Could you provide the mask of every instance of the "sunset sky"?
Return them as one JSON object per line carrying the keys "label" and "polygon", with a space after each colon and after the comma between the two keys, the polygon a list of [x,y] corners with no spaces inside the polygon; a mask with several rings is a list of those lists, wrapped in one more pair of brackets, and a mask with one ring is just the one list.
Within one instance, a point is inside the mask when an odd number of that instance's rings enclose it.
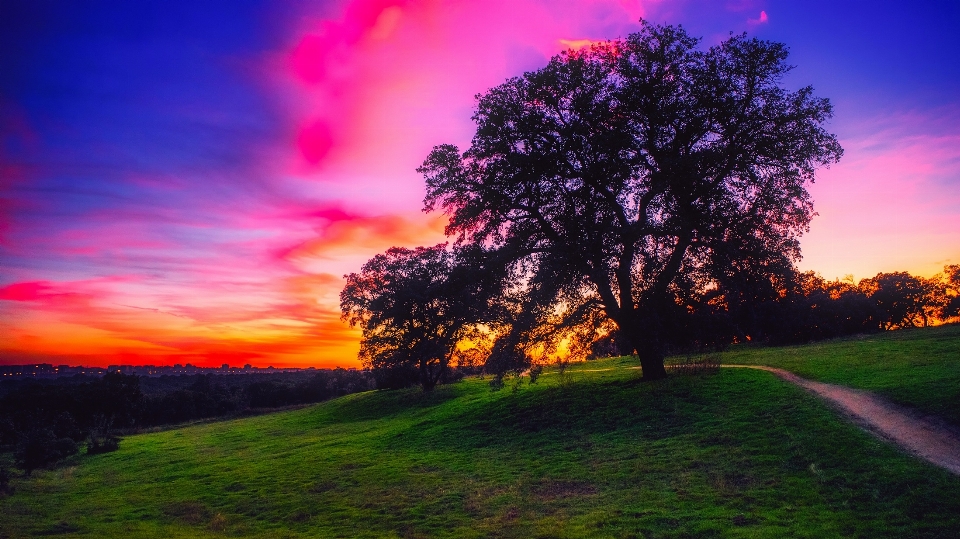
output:
{"label": "sunset sky", "polygon": [[120,363],[289,366],[356,366],[359,333],[340,322],[338,304],[343,275],[390,246],[430,245],[443,241],[443,216],[422,214],[423,179],[414,171],[436,143],[470,144],[474,96],[514,75],[543,66],[552,55],[590,41],[624,37],[639,27],[638,19],[681,25],[711,46],[735,31],[788,44],[795,69],[784,84],[792,89],[809,84],[835,104],[835,115],[829,126],[846,150],[841,163],[821,172],[811,189],[818,214],[803,241],[802,269],[814,269],[829,279],[851,274],[857,279],[897,269],[929,277],[960,258],[960,2],[731,1],[548,0],[334,1],[273,0],[64,2],[32,1],[0,3],[0,364],[43,362],[94,365]]}

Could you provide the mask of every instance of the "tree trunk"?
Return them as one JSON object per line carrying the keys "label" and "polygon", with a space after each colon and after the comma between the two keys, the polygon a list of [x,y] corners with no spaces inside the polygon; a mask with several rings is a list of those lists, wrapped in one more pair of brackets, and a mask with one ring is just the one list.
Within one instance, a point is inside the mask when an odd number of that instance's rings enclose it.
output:
{"label": "tree trunk", "polygon": [[643,318],[635,314],[636,318],[630,321],[624,320],[624,324],[617,323],[621,329],[630,328],[625,332],[639,359],[642,371],[642,380],[647,381],[661,380],[667,376],[664,364],[665,351],[660,339],[659,333],[661,330],[659,321],[656,317],[650,316]]}
{"label": "tree trunk", "polygon": [[667,376],[664,364],[664,355],[653,350],[647,349],[638,349],[637,352],[640,362],[642,371],[642,379],[645,381],[651,381],[663,379]]}
{"label": "tree trunk", "polygon": [[440,376],[435,377],[428,360],[422,360],[419,367],[420,383],[423,392],[428,393],[433,390]]}
{"label": "tree trunk", "polygon": [[443,375],[449,364],[449,360],[440,359],[434,364],[428,360],[420,363],[420,377],[422,390],[426,393],[430,392],[441,382]]}

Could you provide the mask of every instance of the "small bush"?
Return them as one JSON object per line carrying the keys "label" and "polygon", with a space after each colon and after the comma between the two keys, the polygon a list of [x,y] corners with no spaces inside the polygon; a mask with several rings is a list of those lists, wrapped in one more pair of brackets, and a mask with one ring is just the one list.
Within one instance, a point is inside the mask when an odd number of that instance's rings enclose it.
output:
{"label": "small bush", "polygon": [[216,513],[210,521],[208,527],[211,531],[218,532],[224,531],[227,525],[227,520],[225,516],[221,513]]}
{"label": "small bush", "polygon": [[68,438],[77,441],[82,441],[83,436],[79,427],[72,415],[68,412],[62,412],[57,417],[53,423],[53,430],[55,435],[59,438]]}
{"label": "small bush", "polygon": [[568,359],[564,360],[558,359],[555,364],[556,370],[558,377],[558,383],[560,387],[567,388],[573,385],[574,380],[572,374],[568,369],[570,362]]}
{"label": "small bush", "polygon": [[78,453],[79,449],[77,443],[72,438],[66,437],[58,438],[53,447],[53,454],[57,456],[56,460],[60,460],[67,457]]}
{"label": "small bush", "polygon": [[401,364],[375,368],[371,370],[375,383],[376,389],[400,389],[413,386],[419,384],[419,373],[415,367],[407,364]]}
{"label": "small bush", "polygon": [[443,372],[439,381],[440,384],[453,384],[462,381],[468,372],[464,369],[457,367],[447,367]]}
{"label": "small bush", "polygon": [[528,371],[529,377],[529,383],[534,384],[542,373],[543,371],[543,365],[532,365]]}
{"label": "small bush", "polygon": [[10,477],[8,470],[4,467],[0,466],[0,494],[5,494],[11,492],[9,485]]}
{"label": "small bush", "polygon": [[79,448],[71,438],[58,438],[51,429],[42,428],[32,430],[24,435],[18,444],[14,455],[16,464],[29,475],[36,469],[44,467],[77,453]]}
{"label": "small bush", "polygon": [[87,454],[92,455],[116,451],[119,447],[119,438],[114,436],[110,436],[103,438],[95,438],[91,436],[87,444]]}
{"label": "small bush", "polygon": [[102,416],[96,418],[95,423],[89,434],[87,442],[87,454],[92,455],[116,451],[119,446],[119,438],[111,433],[112,420],[109,420]]}
{"label": "small bush", "polygon": [[675,372],[681,374],[714,373],[719,371],[720,367],[720,354],[705,354],[703,355],[686,355],[678,362],[671,366]]}

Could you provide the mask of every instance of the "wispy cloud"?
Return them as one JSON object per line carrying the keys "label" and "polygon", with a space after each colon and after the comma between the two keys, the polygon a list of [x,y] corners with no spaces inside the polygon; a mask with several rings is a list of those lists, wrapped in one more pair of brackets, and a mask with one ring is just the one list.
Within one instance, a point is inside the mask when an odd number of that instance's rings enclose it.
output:
{"label": "wispy cloud", "polygon": [[762,10],[757,18],[754,19],[752,18],[747,21],[750,26],[755,26],[765,24],[770,20],[765,10]]}
{"label": "wispy cloud", "polygon": [[925,112],[888,112],[885,116],[861,120],[860,125],[850,125],[851,134],[841,141],[846,153],[839,164],[824,172],[812,189],[819,216],[813,221],[811,232],[802,240],[804,255],[803,268],[820,270],[826,276],[834,277],[852,273],[859,277],[872,276],[875,272],[905,270],[926,276],[941,271],[944,261],[960,262],[960,241],[955,231],[960,229],[960,128],[960,108]]}

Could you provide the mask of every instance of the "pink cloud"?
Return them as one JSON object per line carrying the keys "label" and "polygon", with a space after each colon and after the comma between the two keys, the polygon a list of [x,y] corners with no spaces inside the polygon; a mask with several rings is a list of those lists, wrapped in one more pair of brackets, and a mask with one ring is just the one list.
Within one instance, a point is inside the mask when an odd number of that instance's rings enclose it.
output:
{"label": "pink cloud", "polygon": [[[321,213],[316,230],[316,235],[294,246],[283,249],[277,255],[282,259],[297,263],[312,259],[328,260],[345,256],[353,260],[357,267],[368,258],[381,251],[394,246],[412,246],[437,243],[446,240],[443,231],[447,220],[441,216],[424,216],[417,214],[408,217],[394,214],[375,215],[371,216],[347,213],[342,210],[334,209]],[[362,260],[355,259],[362,256]]]}
{"label": "pink cloud", "polygon": [[130,275],[126,276],[114,276],[76,281],[55,282],[51,281],[29,281],[13,283],[0,288],[0,300],[37,303],[42,309],[76,312],[84,312],[97,302],[101,300],[108,300],[112,297],[111,290],[124,284],[135,283],[141,279],[137,276]]}
{"label": "pink cloud", "polygon": [[960,262],[960,239],[955,231],[960,229],[960,129],[960,111],[940,111],[935,115],[896,113],[863,122],[855,134],[840,141],[846,151],[840,164],[820,173],[817,182],[811,189],[819,215],[813,221],[810,232],[801,240],[805,258],[800,267],[817,270],[830,278],[853,273],[858,278],[872,275],[879,271],[908,271],[928,276],[942,270],[943,264]]}
{"label": "pink cloud", "polygon": [[304,158],[311,164],[317,164],[327,155],[333,145],[333,141],[330,128],[324,121],[316,121],[302,128],[299,133],[297,140],[297,144],[300,151]]}
{"label": "pink cloud", "polygon": [[567,49],[578,50],[591,47],[591,46],[601,44],[606,42],[606,40],[578,39],[559,39],[558,42],[561,46]]}
{"label": "pink cloud", "polygon": [[324,190],[335,189],[335,197],[373,204],[379,211],[408,211],[422,199],[422,179],[414,171],[435,143],[450,142],[465,144],[469,139],[474,95],[485,90],[522,71],[540,67],[551,56],[573,46],[580,46],[633,31],[644,12],[639,3],[604,0],[575,4],[550,4],[532,1],[447,2],[356,0],[347,3],[340,17],[311,21],[307,15],[287,55],[275,64],[294,132],[288,164],[283,170],[291,176],[324,182]]}
{"label": "pink cloud", "polygon": [[[84,363],[97,365],[120,361],[139,363],[168,363],[189,361],[200,364],[218,365],[228,359],[291,365],[308,363],[329,366],[354,364],[358,338],[355,331],[339,321],[339,308],[329,302],[317,303],[317,296],[339,291],[343,284],[339,277],[302,275],[294,279],[255,285],[258,295],[272,298],[261,301],[246,296],[233,298],[215,290],[206,298],[191,297],[182,290],[163,308],[144,306],[161,304],[142,297],[143,305],[120,303],[138,301],[123,286],[123,279],[60,283],[45,281],[14,283],[0,289],[0,309],[0,331],[6,336],[2,362],[10,362],[24,353],[66,357],[83,357]],[[17,316],[7,316],[13,305]]]}
{"label": "pink cloud", "polygon": [[761,11],[759,17],[756,19],[748,19],[748,25],[753,26],[759,25],[767,23],[769,19],[766,11]]}
{"label": "pink cloud", "polygon": [[0,300],[17,301],[35,301],[47,296],[51,286],[49,282],[36,281],[38,282],[30,282],[16,283],[0,288]]}

